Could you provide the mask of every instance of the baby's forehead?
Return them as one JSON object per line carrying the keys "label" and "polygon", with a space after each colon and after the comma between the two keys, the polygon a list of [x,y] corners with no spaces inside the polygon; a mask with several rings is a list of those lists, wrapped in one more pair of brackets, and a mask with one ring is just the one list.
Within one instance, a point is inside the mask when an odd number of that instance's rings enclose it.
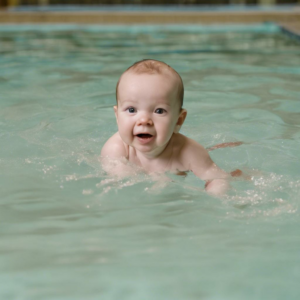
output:
{"label": "baby's forehead", "polygon": [[177,83],[175,78],[172,78],[172,74],[154,74],[149,74],[145,73],[139,74],[132,72],[131,73],[125,74],[120,83],[118,95],[118,101],[124,104],[129,101],[138,103],[165,104],[173,107],[180,103],[178,96],[179,85]]}
{"label": "baby's forehead", "polygon": [[151,73],[153,74],[145,73],[137,73],[130,71],[123,75],[124,76],[120,79],[119,94],[120,95],[124,93],[147,93],[151,92],[151,95],[160,96],[162,97],[167,95],[169,96],[173,95],[177,95],[179,87],[178,79],[171,73]]}
{"label": "baby's forehead", "polygon": [[123,73],[120,78],[119,83],[123,80],[121,79],[129,79],[131,80],[143,78],[147,78],[147,76],[156,77],[160,77],[164,80],[167,80],[171,82],[175,85],[178,85],[180,82],[177,77],[179,76],[174,72],[165,68],[166,69],[159,71],[161,72],[152,71],[154,72],[137,72],[134,70],[128,70]]}
{"label": "baby's forehead", "polygon": [[[148,94],[154,92],[156,97],[158,91],[177,100],[181,109],[183,103],[184,89],[182,80],[180,76],[173,68],[166,64],[162,62],[153,60],[144,60],[136,63],[127,69],[121,76],[118,81],[116,88],[116,99],[118,103],[121,95],[123,95],[129,92],[144,92]],[[149,90],[150,87],[153,90]]]}

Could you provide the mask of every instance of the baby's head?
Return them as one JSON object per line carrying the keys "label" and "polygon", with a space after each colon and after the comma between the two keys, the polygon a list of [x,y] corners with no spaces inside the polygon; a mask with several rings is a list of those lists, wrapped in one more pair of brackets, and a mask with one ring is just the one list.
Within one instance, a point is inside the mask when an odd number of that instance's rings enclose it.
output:
{"label": "baby's head", "polygon": [[118,105],[119,98],[121,93],[119,87],[122,80],[126,75],[131,74],[139,75],[143,74],[154,75],[159,75],[164,77],[164,81],[169,81],[173,86],[173,91],[176,98],[176,101],[178,105],[180,110],[182,109],[184,94],[184,89],[183,82],[179,74],[170,66],[163,62],[151,59],[145,59],[135,63],[126,70],[120,77],[116,87],[116,99]]}
{"label": "baby's head", "polygon": [[124,142],[136,149],[156,155],[166,147],[174,133],[178,133],[185,119],[187,112],[182,107],[184,93],[182,79],[176,71],[166,64],[162,62],[154,60],[144,60],[134,64],[123,73],[118,82],[116,90],[117,105],[114,109],[118,125],[119,134]]}

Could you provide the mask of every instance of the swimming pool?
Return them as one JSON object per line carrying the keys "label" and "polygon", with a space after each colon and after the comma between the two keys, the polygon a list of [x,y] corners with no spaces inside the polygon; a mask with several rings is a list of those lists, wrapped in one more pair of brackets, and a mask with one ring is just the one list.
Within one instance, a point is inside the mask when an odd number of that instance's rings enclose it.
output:
{"label": "swimming pool", "polygon": [[[0,258],[1,299],[157,299],[299,299],[300,261],[299,215],[300,183],[300,86],[300,41],[284,36],[275,24],[258,25],[196,26],[108,26],[43,25],[0,26],[0,144],[1,233]],[[222,198],[209,197],[204,191],[204,183],[190,174],[185,178],[172,175],[155,180],[143,174],[115,182],[105,174],[97,161],[102,145],[117,129],[112,108],[115,103],[114,91],[118,76],[130,65],[141,58],[152,58],[165,61],[181,73],[185,86],[185,107],[189,114],[181,131],[207,147],[223,142],[244,141],[240,147],[219,149],[211,152],[212,159],[228,172],[239,167],[252,177],[252,181],[235,180],[228,195]]]}

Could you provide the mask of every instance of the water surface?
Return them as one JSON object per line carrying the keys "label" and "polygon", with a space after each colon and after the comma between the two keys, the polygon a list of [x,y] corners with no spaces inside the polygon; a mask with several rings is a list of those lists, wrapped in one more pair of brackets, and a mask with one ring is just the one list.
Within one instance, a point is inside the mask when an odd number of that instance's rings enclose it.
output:
{"label": "water surface", "polygon": [[[300,43],[284,35],[274,24],[247,26],[109,26],[43,26],[29,25],[0,27],[0,206],[1,233],[0,246],[0,294],[2,299],[123,299],[265,299],[299,299],[300,262],[299,213],[300,183]],[[190,174],[185,178],[169,175],[158,179],[142,174],[120,180],[112,180],[102,169],[98,159],[103,144],[117,129],[112,107],[115,103],[115,85],[121,73],[134,62],[144,58],[152,58],[165,61],[181,73],[185,86],[185,107],[189,113],[181,132],[207,147],[223,142],[244,141],[242,146],[211,151],[211,156],[218,165],[228,171],[239,168],[251,176],[251,181],[233,180],[228,195],[218,199],[205,193],[204,182]]]}

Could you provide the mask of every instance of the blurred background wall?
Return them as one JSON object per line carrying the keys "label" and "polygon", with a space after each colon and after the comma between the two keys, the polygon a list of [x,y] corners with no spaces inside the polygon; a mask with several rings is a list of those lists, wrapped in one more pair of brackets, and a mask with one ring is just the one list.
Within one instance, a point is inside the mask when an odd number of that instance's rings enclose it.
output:
{"label": "blurred background wall", "polygon": [[232,4],[234,5],[238,4],[255,5],[271,5],[294,4],[300,3],[300,0],[209,0],[157,0],[0,0],[0,6],[6,6],[29,5],[123,5],[121,4],[130,5],[228,5]]}

